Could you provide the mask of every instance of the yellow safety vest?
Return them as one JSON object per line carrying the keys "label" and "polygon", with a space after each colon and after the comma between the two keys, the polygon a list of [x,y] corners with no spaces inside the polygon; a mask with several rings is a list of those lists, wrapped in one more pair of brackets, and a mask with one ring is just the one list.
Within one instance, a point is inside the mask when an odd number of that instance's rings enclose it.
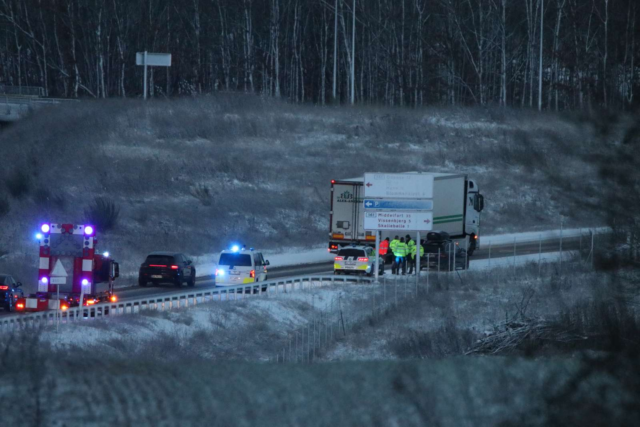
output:
{"label": "yellow safety vest", "polygon": [[[411,247],[411,253],[412,259],[415,259],[415,256],[417,252],[417,246],[415,245]],[[423,257],[424,253],[424,248],[421,244],[420,246],[420,257]]]}
{"label": "yellow safety vest", "polygon": [[391,241],[389,247],[394,255],[395,255],[395,249],[398,244],[400,241],[396,239],[395,239]]}
{"label": "yellow safety vest", "polygon": [[406,257],[408,254],[408,248],[406,244],[407,243],[399,242],[396,246],[394,253],[394,255],[398,256],[399,257]]}

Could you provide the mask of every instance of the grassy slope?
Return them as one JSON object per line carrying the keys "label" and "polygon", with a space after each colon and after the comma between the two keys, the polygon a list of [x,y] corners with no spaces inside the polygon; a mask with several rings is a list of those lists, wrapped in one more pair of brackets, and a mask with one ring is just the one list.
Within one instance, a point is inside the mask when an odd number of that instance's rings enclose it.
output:
{"label": "grassy slope", "polygon": [[[591,132],[553,115],[505,110],[446,110],[436,109],[414,110],[375,108],[326,108],[290,105],[270,100],[238,95],[143,103],[137,100],[88,102],[51,108],[13,125],[0,133],[5,182],[21,169],[30,177],[30,191],[17,198],[10,197],[11,211],[1,219],[0,250],[10,253],[0,260],[0,270],[10,270],[25,282],[33,278],[36,252],[30,238],[39,221],[84,222],[84,209],[97,195],[113,199],[121,208],[120,222],[114,230],[100,235],[100,248],[109,250],[122,262],[123,272],[134,271],[147,251],[162,249],[180,250],[195,255],[214,252],[226,246],[230,240],[239,240],[260,248],[325,243],[328,224],[329,180],[335,178],[361,175],[364,171],[465,171],[477,178],[488,204],[483,215],[483,233],[555,228],[559,225],[559,209],[543,179],[536,172],[511,165],[534,152],[552,157],[554,141],[560,138],[581,141]],[[573,226],[593,219],[576,218]],[[193,197],[208,192],[210,197]]]}
{"label": "grassy slope", "polygon": [[[197,308],[175,310],[169,313],[152,312],[62,326],[59,333],[51,326],[42,331],[24,330],[14,342],[8,334],[0,339],[0,408],[6,423],[76,425],[256,425],[359,426],[363,425],[448,426],[635,425],[639,389],[637,355],[628,359],[621,355],[600,358],[592,365],[574,352],[571,357],[461,357],[468,344],[463,337],[477,338],[487,325],[499,323],[507,311],[512,319],[521,308],[523,291],[534,288],[535,293],[525,311],[527,316],[549,318],[593,301],[608,303],[623,296],[617,293],[638,279],[632,274],[620,276],[618,285],[609,282],[616,276],[585,272],[583,264],[566,263],[564,277],[556,276],[553,266],[543,268],[543,280],[536,282],[537,267],[523,268],[514,280],[511,269],[465,275],[465,284],[452,275],[433,277],[430,296],[412,297],[410,286],[407,297],[375,318],[364,319],[335,344],[327,344],[318,360],[334,360],[330,363],[277,365],[256,362],[280,350],[289,332],[334,306],[328,301],[339,296],[346,320],[371,311],[371,292],[362,292],[362,285],[297,292],[268,300],[256,298],[236,302],[200,304]],[[593,309],[574,311],[573,322],[561,316],[566,328],[582,327],[616,335],[620,326],[596,304]],[[535,347],[514,352],[534,356],[550,353],[540,341]],[[600,341],[597,335],[587,341],[587,348],[596,349],[591,341]],[[621,333],[633,337],[638,328]],[[19,406],[23,412],[8,410]],[[388,360],[371,361],[382,356]]]}

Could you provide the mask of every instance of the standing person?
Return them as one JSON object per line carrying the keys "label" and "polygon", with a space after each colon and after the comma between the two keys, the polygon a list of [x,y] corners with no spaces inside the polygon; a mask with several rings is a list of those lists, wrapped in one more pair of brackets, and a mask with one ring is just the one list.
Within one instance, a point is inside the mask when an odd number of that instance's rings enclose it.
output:
{"label": "standing person", "polygon": [[[410,250],[409,265],[409,270],[408,274],[413,274],[413,271],[416,266],[416,259],[417,249],[419,247],[414,244],[411,248]],[[424,247],[421,245],[419,245],[420,257],[422,258],[424,254]],[[416,274],[419,274],[419,271],[416,270]]]}
{"label": "standing person", "polygon": [[409,264],[410,265],[412,261],[411,258],[412,251],[415,246],[415,242],[409,234],[407,234],[405,238],[405,240],[407,247],[407,252],[405,260],[405,262]]}
{"label": "standing person", "polygon": [[398,237],[397,234],[391,242],[390,241],[389,247],[391,251],[390,255],[392,263],[392,274],[396,274],[396,265],[397,267],[396,261],[395,250],[398,243],[399,243]]}
{"label": "standing person", "polygon": [[396,274],[399,274],[401,268],[402,270],[402,275],[406,275],[406,257],[408,254],[408,248],[405,242],[404,243],[404,238],[401,238],[399,243],[396,246],[396,250],[393,252],[396,256],[395,261],[396,259]]}
{"label": "standing person", "polygon": [[411,248],[417,244],[415,242],[409,234],[408,235],[407,233],[405,242],[406,242],[409,252],[408,251],[409,255],[411,252]]}
{"label": "standing person", "polygon": [[386,239],[381,242],[380,241],[379,250],[379,254],[382,258],[384,260],[386,259],[390,244],[389,237],[386,238]]}

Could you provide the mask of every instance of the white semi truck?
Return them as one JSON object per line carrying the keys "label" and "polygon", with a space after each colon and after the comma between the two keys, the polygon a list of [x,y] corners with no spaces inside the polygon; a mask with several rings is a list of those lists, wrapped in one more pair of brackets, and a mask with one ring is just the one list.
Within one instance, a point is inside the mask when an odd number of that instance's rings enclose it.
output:
{"label": "white semi truck", "polygon": [[[442,231],[448,233],[452,240],[456,241],[461,248],[469,248],[469,256],[480,246],[480,214],[484,206],[484,198],[480,193],[477,183],[465,174],[416,172],[405,172],[410,174],[421,173],[432,175],[434,179],[433,198],[433,231]],[[340,247],[355,244],[375,245],[375,231],[364,230],[364,213],[363,202],[364,196],[363,177],[331,181],[331,197],[329,241],[329,250],[335,253]],[[389,236],[392,240],[395,235],[403,236],[407,232],[391,231],[382,231],[381,240]]]}

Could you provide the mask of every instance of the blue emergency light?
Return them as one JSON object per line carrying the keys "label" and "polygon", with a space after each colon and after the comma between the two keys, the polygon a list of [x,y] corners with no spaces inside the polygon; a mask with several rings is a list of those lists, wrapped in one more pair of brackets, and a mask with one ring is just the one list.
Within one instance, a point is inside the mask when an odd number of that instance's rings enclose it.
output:
{"label": "blue emergency light", "polygon": [[231,249],[232,251],[233,252],[238,252],[240,248],[239,247],[238,245],[234,245],[234,247],[233,245]]}

